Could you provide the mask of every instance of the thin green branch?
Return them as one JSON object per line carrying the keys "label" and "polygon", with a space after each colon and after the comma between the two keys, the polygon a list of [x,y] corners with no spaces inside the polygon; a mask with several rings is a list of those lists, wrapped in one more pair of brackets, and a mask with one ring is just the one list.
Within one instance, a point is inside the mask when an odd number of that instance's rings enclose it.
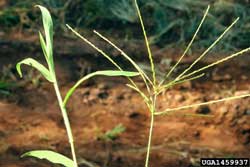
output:
{"label": "thin green branch", "polygon": [[153,103],[150,109],[151,115],[150,114],[151,119],[150,123],[150,127],[148,140],[147,151],[145,163],[145,167],[148,167],[149,165],[149,161],[151,148],[152,138],[153,133],[154,119],[154,114],[156,111],[156,107],[157,95],[155,94],[152,98]]}
{"label": "thin green branch", "polygon": [[151,105],[151,102],[149,98],[144,94],[142,92],[140,89],[129,84],[127,84],[125,85],[139,93],[143,99],[149,109],[150,109]]}
{"label": "thin green branch", "polygon": [[208,114],[210,115],[206,114],[201,114],[187,113],[180,112],[181,110],[173,112],[171,112],[167,113],[169,114],[161,115],[162,116],[174,116],[172,115],[176,116],[180,117],[178,116],[182,117],[184,116],[187,117],[199,117],[208,118],[212,118],[216,116],[214,115]]}
{"label": "thin green branch", "polygon": [[239,19],[238,17],[230,26],[226,28],[226,29],[213,43],[202,53],[200,57],[199,57],[185,70],[174,80],[177,80],[183,76],[184,75],[199,61],[218,43],[225,35],[233,26],[234,25],[236,24]]}
{"label": "thin green branch", "polygon": [[67,134],[71,149],[72,156],[74,164],[74,167],[78,167],[77,162],[75,150],[73,136],[71,128],[69,119],[67,113],[67,112],[64,106],[60,92],[57,82],[56,78],[55,77],[54,87],[56,94],[59,104],[63,118],[66,129]]}
{"label": "thin green branch", "polygon": [[209,5],[206,10],[200,23],[190,42],[186,48],[184,52],[180,58],[177,62],[171,69],[164,78],[161,82],[160,85],[164,83],[167,78],[169,77],[179,64],[186,54],[192,45],[197,35],[200,30],[201,26],[202,26],[207,15],[210,8],[210,5]]}
{"label": "thin green branch", "polygon": [[81,35],[71,27],[67,24],[65,25],[77,36],[93,48],[100,53],[106,58],[116,67],[120,70],[122,70],[122,69],[115,61],[114,62],[112,58],[100,49],[97,47],[91,42],[87,39]]}
{"label": "thin green branch", "polygon": [[154,86],[156,85],[156,74],[154,65],[154,61],[152,55],[152,54],[149,43],[147,36],[147,35],[144,25],[140,10],[138,6],[137,0],[134,0],[137,12],[141,25],[141,26],[143,33],[147,49],[149,58],[150,60],[152,74]]}
{"label": "thin green branch", "polygon": [[206,105],[213,104],[221,102],[234,100],[247,97],[250,97],[250,94],[246,94],[244,95],[234,96],[221,99],[217,100],[214,100],[206,102],[195,104],[188,105],[174,108],[170,108],[160,112],[156,112],[155,115],[161,115],[168,114],[172,112],[178,111],[179,110],[183,110],[192,108]]}
{"label": "thin green branch", "polygon": [[180,79],[184,79],[195,74],[205,70],[209,68],[224,62],[236,57],[241,55],[249,51],[250,51],[250,47],[245,49],[244,49],[231,55],[221,59],[217,61],[206,66],[192,72],[188,74],[181,77]]}
{"label": "thin green branch", "polygon": [[209,118],[213,118],[215,116],[213,115],[199,114],[192,114],[188,113],[190,114],[183,114],[183,116],[197,117]]}
{"label": "thin green branch", "polygon": [[164,85],[161,87],[160,88],[158,92],[159,95],[162,91],[163,91],[175,85],[180,84],[185,82],[190,81],[203,77],[205,74],[206,73],[202,73],[202,74],[195,76],[191,78],[186,79],[177,81],[175,82],[171,82],[165,85]]}
{"label": "thin green branch", "polygon": [[150,93],[150,89],[148,84],[147,81],[153,86],[153,83],[152,82],[142,69],[133,61],[131,57],[130,57],[121,49],[107,38],[98,32],[94,30],[94,33],[98,35],[101,38],[112,46],[121,53],[121,55],[125,57],[136,69],[140,74],[144,82],[147,87],[147,88]]}
{"label": "thin green branch", "polygon": [[[97,51],[100,53],[106,58],[116,67],[121,71],[123,71],[123,69],[108,55],[102,50],[100,49],[87,39],[85,38],[81,35],[68,25],[66,25],[67,27],[81,39],[92,47]],[[129,77],[126,78],[131,82],[131,84],[139,90],[140,90],[133,80]],[[147,96],[141,91],[140,91],[140,95]],[[139,72],[142,76],[143,78],[143,75]],[[149,91],[150,91],[149,87],[148,90]],[[145,75],[146,77],[146,74]]]}
{"label": "thin green branch", "polygon": [[149,160],[151,147],[152,137],[153,132],[154,120],[154,114],[152,113],[150,117],[151,117],[150,127],[148,141],[147,151],[145,163],[145,167],[148,167],[149,165]]}

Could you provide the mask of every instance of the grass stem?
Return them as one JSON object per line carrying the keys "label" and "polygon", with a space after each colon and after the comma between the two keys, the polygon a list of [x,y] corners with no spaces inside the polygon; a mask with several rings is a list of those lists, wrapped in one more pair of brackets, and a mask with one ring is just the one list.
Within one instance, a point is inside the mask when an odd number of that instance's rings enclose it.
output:
{"label": "grass stem", "polygon": [[152,137],[153,131],[154,119],[154,115],[152,112],[150,118],[151,116],[151,120],[150,127],[148,139],[147,152],[145,164],[145,167],[148,167],[149,165],[149,160],[151,147]]}
{"label": "grass stem", "polygon": [[147,152],[145,163],[145,167],[148,167],[149,165],[149,160],[151,148],[152,138],[153,131],[154,121],[154,115],[156,114],[154,114],[156,110],[156,105],[157,97],[156,93],[152,98],[153,104],[151,105],[150,112],[151,110],[150,115],[151,113],[150,117],[151,117],[150,127],[148,139]]}
{"label": "grass stem", "polygon": [[74,167],[78,167],[76,157],[74,145],[74,142],[71,128],[69,119],[67,113],[67,112],[64,106],[62,98],[60,92],[56,79],[55,78],[54,87],[56,94],[59,104],[62,114],[64,122],[66,129],[67,134],[70,145],[72,157],[74,162]]}

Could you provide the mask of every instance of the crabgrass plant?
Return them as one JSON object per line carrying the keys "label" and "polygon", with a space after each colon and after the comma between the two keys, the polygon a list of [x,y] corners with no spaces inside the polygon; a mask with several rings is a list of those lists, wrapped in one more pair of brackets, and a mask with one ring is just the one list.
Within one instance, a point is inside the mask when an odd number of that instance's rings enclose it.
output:
{"label": "crabgrass plant", "polygon": [[[196,60],[187,68],[182,72],[174,79],[170,79],[170,77],[173,73],[173,72],[180,63],[185,56],[192,45],[208,14],[210,6],[208,6],[191,40],[181,56],[174,66],[166,74],[164,78],[160,81],[156,79],[156,74],[155,65],[149,42],[142,17],[136,0],[134,0],[135,6],[139,19],[144,37],[151,69],[151,74],[147,75],[133,59],[129,56],[115,44],[107,38],[98,32],[94,30],[94,33],[113,47],[120,52],[121,55],[130,62],[137,71],[144,82],[146,89],[139,88],[133,80],[128,76],[130,84],[127,84],[128,87],[138,92],[147,106],[150,113],[151,118],[148,138],[147,151],[145,161],[145,167],[148,167],[149,165],[150,152],[155,116],[167,115],[173,112],[181,110],[188,109],[205,105],[213,104],[226,101],[238,99],[250,96],[250,94],[246,94],[223,98],[218,100],[214,100],[202,103],[193,104],[172,108],[167,108],[163,110],[159,110],[157,106],[157,97],[162,93],[174,86],[181,83],[203,77],[205,73],[204,74],[204,70],[215,66],[250,51],[250,47],[247,48],[223,58],[216,61],[201,68],[192,71],[192,68],[213,48],[214,48],[236,23],[240,19],[238,18],[227,27],[224,31]],[[111,57],[102,50],[92,43],[87,39],[81,35],[71,27],[68,24],[67,27],[77,36],[105,57],[116,67],[121,71],[123,70]],[[203,115],[197,115],[200,116],[205,116]],[[77,84],[75,88],[78,86]]]}
{"label": "crabgrass plant", "polygon": [[37,61],[31,58],[27,58],[17,63],[16,68],[21,78],[22,75],[21,65],[25,64],[30,66],[38,70],[49,82],[53,84],[59,105],[65,125],[69,143],[71,149],[72,159],[69,158],[61,154],[48,150],[40,150],[30,151],[22,155],[22,157],[30,156],[42,159],[46,159],[51,162],[56,164],[60,164],[69,167],[78,167],[77,160],[75,150],[73,137],[69,119],[68,114],[66,110],[66,103],[69,98],[76,88],[83,82],[90,78],[98,75],[111,76],[120,76],[131,77],[139,75],[139,72],[134,72],[124,71],[120,69],[116,71],[115,70],[97,71],[89,74],[78,81],[68,92],[63,100],[60,92],[56,76],[54,63],[53,56],[53,24],[51,16],[48,10],[44,6],[37,6],[41,11],[44,31],[45,37],[45,41],[41,32],[39,32],[40,43],[47,63],[48,68],[41,64]]}

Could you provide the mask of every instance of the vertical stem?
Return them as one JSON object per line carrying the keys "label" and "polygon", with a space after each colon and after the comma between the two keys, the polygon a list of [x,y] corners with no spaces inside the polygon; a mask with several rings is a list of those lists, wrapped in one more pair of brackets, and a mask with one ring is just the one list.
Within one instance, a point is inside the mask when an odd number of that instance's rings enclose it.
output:
{"label": "vertical stem", "polygon": [[151,119],[150,128],[148,141],[147,152],[145,164],[145,167],[148,167],[149,163],[150,151],[151,147],[152,135],[153,131],[154,119],[154,115],[155,114],[151,113]]}
{"label": "vertical stem", "polygon": [[149,160],[151,147],[152,137],[153,132],[154,120],[154,115],[156,108],[156,101],[157,95],[154,95],[153,100],[152,98],[153,104],[150,110],[151,116],[150,114],[151,119],[150,126],[149,135],[148,139],[147,152],[145,164],[145,167],[148,167],[149,165]]}
{"label": "vertical stem", "polygon": [[74,146],[74,142],[72,133],[70,123],[68,117],[67,112],[63,104],[62,98],[60,92],[56,79],[55,78],[54,87],[56,94],[59,104],[62,114],[64,122],[66,129],[67,134],[70,145],[72,155],[74,163],[74,167],[78,167],[76,157]]}

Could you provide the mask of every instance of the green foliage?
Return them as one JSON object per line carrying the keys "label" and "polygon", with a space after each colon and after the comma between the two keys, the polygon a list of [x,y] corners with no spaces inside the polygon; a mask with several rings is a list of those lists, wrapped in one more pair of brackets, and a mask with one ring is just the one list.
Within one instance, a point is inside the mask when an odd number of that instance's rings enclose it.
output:
{"label": "green foliage", "polygon": [[53,163],[60,163],[67,166],[68,167],[73,167],[71,166],[77,167],[77,163],[76,158],[74,146],[73,142],[73,138],[69,121],[66,110],[63,105],[62,100],[62,99],[58,86],[54,67],[53,54],[53,24],[51,16],[49,12],[46,8],[43,7],[38,5],[37,7],[41,10],[44,29],[46,42],[45,42],[43,37],[41,33],[39,31],[39,35],[42,49],[49,68],[50,69],[48,69],[34,59],[30,58],[25,59],[16,64],[16,68],[20,76],[22,77],[21,66],[23,64],[29,65],[37,69],[48,81],[52,82],[57,96],[58,101],[64,121],[71,149],[73,160],[73,161],[57,153],[52,152],[48,151],[32,151],[25,154],[23,155],[26,156],[33,156],[41,159],[45,158]]}
{"label": "green foliage", "polygon": [[24,64],[31,66],[35,68],[39,71],[40,71],[43,76],[49,81],[53,83],[54,81],[55,83],[54,61],[53,60],[53,23],[50,14],[47,9],[41,6],[37,5],[38,8],[40,8],[42,15],[42,19],[44,28],[46,43],[45,42],[43,37],[41,33],[39,31],[39,35],[42,49],[49,68],[50,69],[48,69],[41,64],[35,60],[31,58],[27,58],[17,63],[16,68],[21,78],[22,76],[21,65]]}
{"label": "green foliage", "polygon": [[0,89],[7,89],[13,86],[13,84],[10,84],[6,82],[0,81]]}
{"label": "green foliage", "polygon": [[33,151],[27,152],[20,157],[33,157],[41,159],[45,159],[51,162],[51,163],[64,165],[66,167],[72,167],[74,166],[74,162],[72,160],[65,156],[61,154],[57,153],[53,151],[45,150],[37,150]]}
{"label": "green foliage", "polygon": [[22,62],[17,63],[16,68],[21,78],[22,76],[21,65],[24,64],[25,64],[37,69],[37,70],[41,72],[42,75],[43,73],[43,75],[48,81],[53,82],[53,79],[48,69],[41,64],[35,60],[31,58],[28,58],[21,61]]}
{"label": "green foliage", "polygon": [[18,26],[16,25],[20,24],[20,19],[17,13],[12,9],[5,9],[2,11],[0,11],[0,25],[7,26],[5,27]]}
{"label": "green foliage", "polygon": [[[250,7],[246,2],[233,0],[232,1],[224,0],[219,0],[215,1],[205,0],[138,0],[142,13],[147,16],[145,20],[145,24],[148,30],[150,43],[153,43],[163,47],[176,43],[183,44],[183,45],[191,39],[191,34],[195,31],[200,19],[203,7],[204,9],[209,3],[212,9],[209,15],[209,20],[204,24],[206,28],[203,28],[198,35],[199,41],[194,43],[192,47],[201,48],[205,48],[209,46],[211,42],[215,39],[234,18],[241,17],[241,22],[236,29],[226,38],[224,43],[218,44],[216,51],[223,49],[225,51],[247,47],[250,42],[250,38],[247,37],[250,35]],[[24,27],[32,28],[33,23],[38,23],[37,14],[32,8],[35,4],[47,5],[55,16],[56,28],[61,30],[65,28],[64,24],[67,23],[77,26],[79,28],[88,28],[97,27],[103,29],[120,29],[121,23],[127,30],[131,24],[138,24],[136,12],[134,8],[133,0],[76,0],[72,1],[64,0],[59,1],[49,0],[24,0],[22,1],[14,1],[9,3],[9,7],[0,12],[0,24],[8,29],[12,26],[25,25]]]}
{"label": "green foliage", "polygon": [[24,30],[31,29],[35,27],[35,25],[39,23],[38,14],[34,9],[34,6],[38,4],[48,6],[54,9],[55,9],[55,13],[57,13],[57,11],[61,11],[58,9],[62,8],[66,0],[59,1],[49,0],[17,0],[13,1],[6,1],[7,5],[0,12],[0,24],[4,30],[8,31],[10,28],[14,28],[16,27],[21,28]]}
{"label": "green foliage", "polygon": [[37,7],[39,7],[42,13],[42,17],[44,30],[45,34],[46,44],[45,42],[43,38],[43,37],[39,31],[39,35],[41,43],[41,44],[45,57],[50,68],[51,69],[55,68],[54,67],[53,58],[53,24],[51,16],[48,10],[45,8],[41,6],[37,5]]}
{"label": "green foliage", "polygon": [[0,94],[6,95],[10,95],[10,91],[9,90],[15,86],[13,83],[3,82],[5,81],[0,81]]}
{"label": "green foliage", "polygon": [[111,141],[116,139],[119,135],[123,133],[126,129],[122,124],[120,124],[116,126],[112,129],[108,131],[104,134],[103,134],[99,137],[104,140]]}
{"label": "green foliage", "polygon": [[[192,35],[195,30],[202,14],[202,10],[209,4],[211,5],[212,9],[209,15],[209,20],[205,23],[203,28],[198,35],[199,42],[194,43],[193,47],[204,48],[208,47],[210,44],[224,29],[234,18],[240,17],[241,19],[238,29],[234,30],[227,38],[224,43],[217,45],[217,49],[231,50],[235,48],[242,48],[247,47],[250,40],[248,37],[250,33],[249,25],[250,17],[250,7],[240,2],[223,0],[216,1],[202,0],[157,0],[153,1],[147,0],[138,0],[142,13],[146,15],[145,24],[147,27],[149,34],[149,41],[163,47],[169,44],[176,43],[184,44],[191,39]],[[124,0],[120,1],[112,0],[97,0],[95,1],[91,0],[83,1],[79,0],[73,4],[76,5],[84,6],[86,13],[81,13],[79,17],[74,17],[75,13],[70,15],[74,19],[66,20],[69,24],[77,25],[77,27],[98,27],[102,28],[102,25],[106,30],[106,25],[116,22],[118,24],[123,23],[125,28],[129,26],[129,25],[138,23],[136,14],[132,0]],[[117,28],[114,26],[108,26],[109,29]],[[80,18],[81,21],[75,22]]]}
{"label": "green foliage", "polygon": [[123,0],[117,1],[114,0],[111,4],[109,8],[112,14],[119,19],[126,22],[130,22],[132,23],[136,22],[137,18],[136,14],[135,16],[136,11],[134,9],[132,1],[127,0]]}

